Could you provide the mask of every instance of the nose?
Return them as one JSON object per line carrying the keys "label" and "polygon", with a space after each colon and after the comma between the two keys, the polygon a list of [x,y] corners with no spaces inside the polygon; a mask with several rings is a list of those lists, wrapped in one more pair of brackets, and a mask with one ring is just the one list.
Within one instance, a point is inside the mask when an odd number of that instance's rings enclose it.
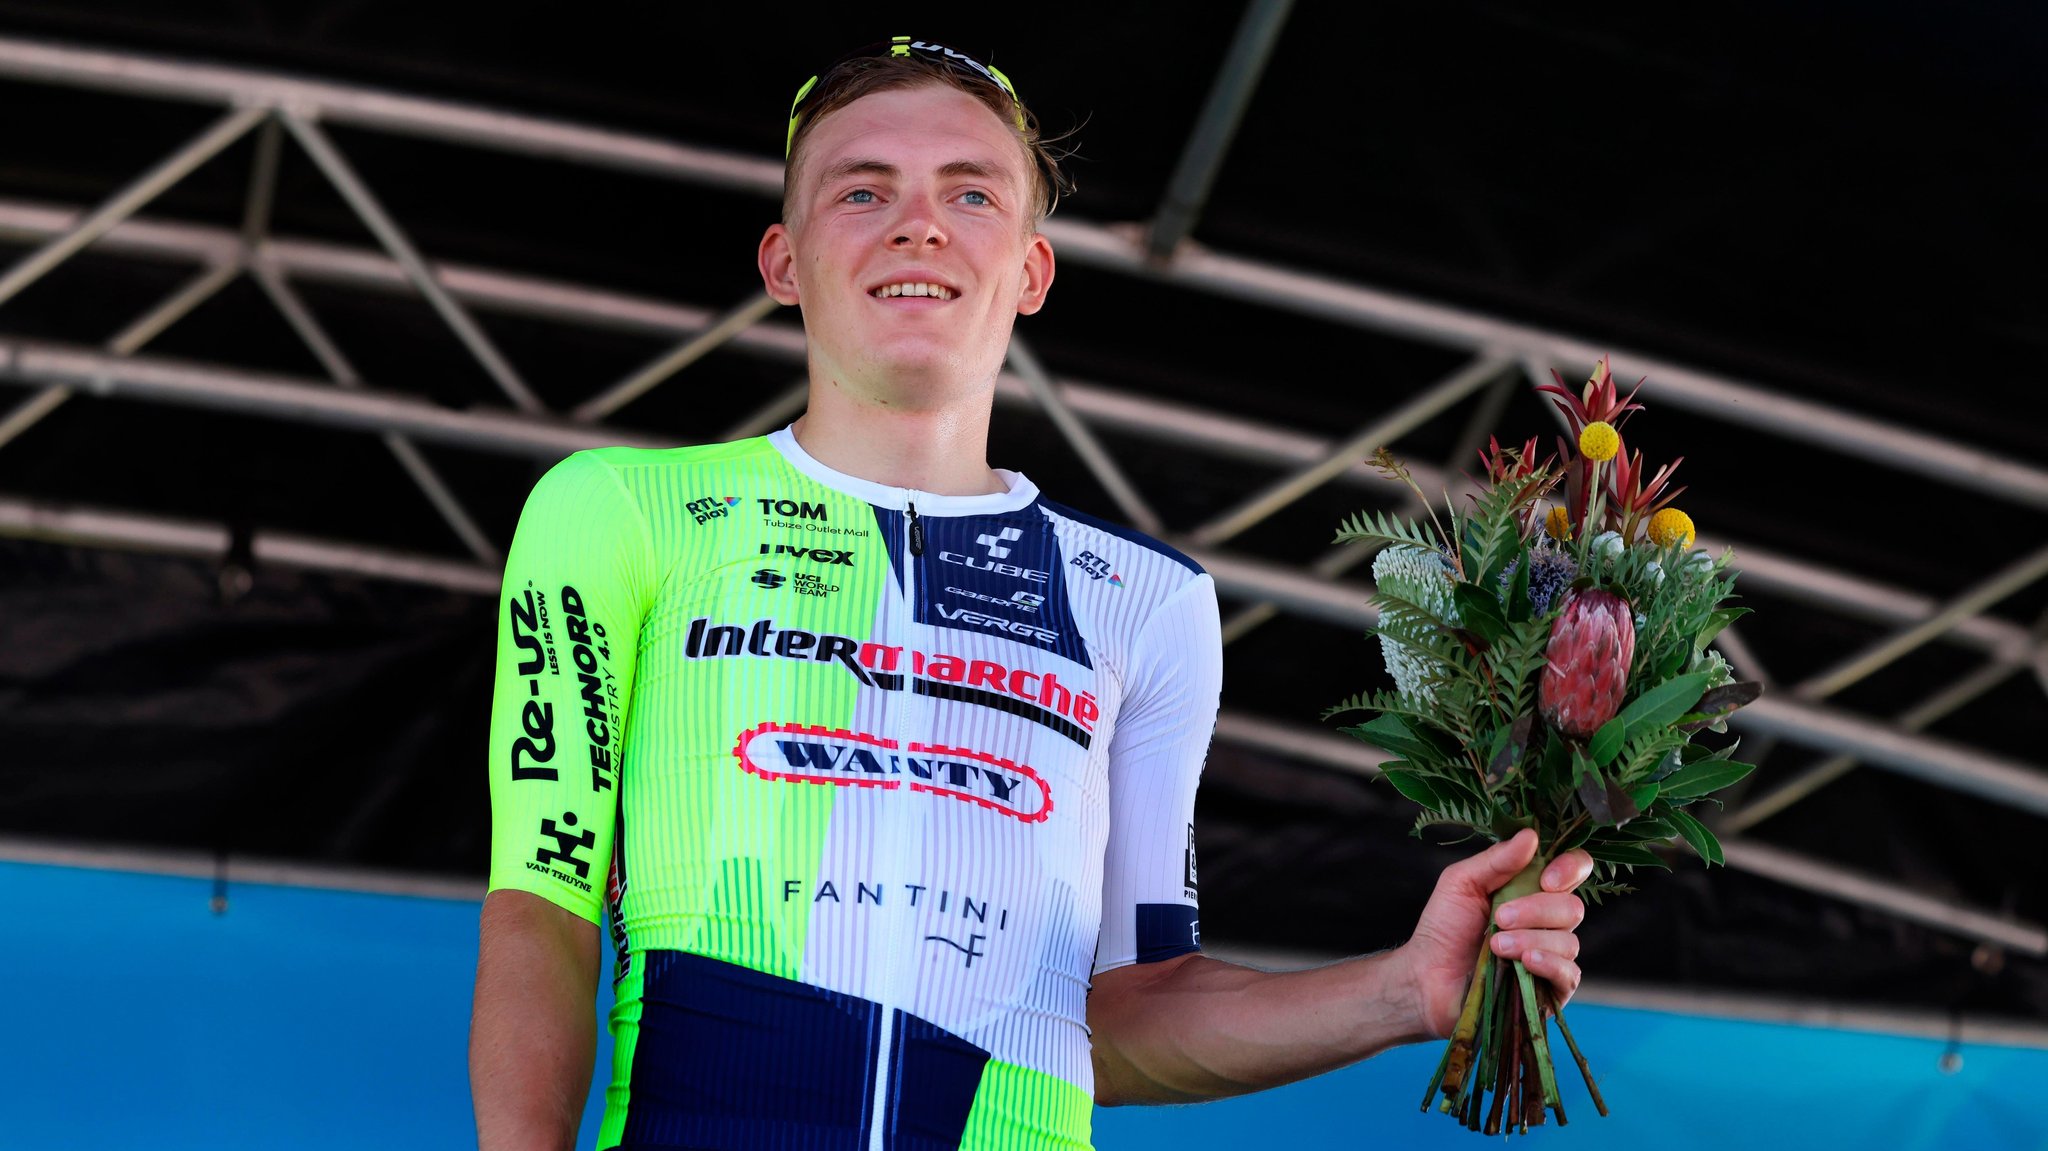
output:
{"label": "nose", "polygon": [[916,247],[943,248],[949,240],[939,221],[936,208],[927,197],[915,196],[905,199],[903,214],[892,233],[891,246],[899,251]]}

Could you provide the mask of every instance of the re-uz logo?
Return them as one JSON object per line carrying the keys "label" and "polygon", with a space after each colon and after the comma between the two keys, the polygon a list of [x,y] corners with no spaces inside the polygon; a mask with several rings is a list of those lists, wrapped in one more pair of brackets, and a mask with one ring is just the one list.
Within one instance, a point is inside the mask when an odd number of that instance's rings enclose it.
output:
{"label": "re-uz logo", "polygon": [[895,740],[845,730],[769,722],[740,735],[733,753],[746,771],[764,779],[895,791],[902,789],[952,798],[1029,823],[1044,822],[1054,809],[1046,782],[1029,766],[970,749],[909,743],[906,747]]}

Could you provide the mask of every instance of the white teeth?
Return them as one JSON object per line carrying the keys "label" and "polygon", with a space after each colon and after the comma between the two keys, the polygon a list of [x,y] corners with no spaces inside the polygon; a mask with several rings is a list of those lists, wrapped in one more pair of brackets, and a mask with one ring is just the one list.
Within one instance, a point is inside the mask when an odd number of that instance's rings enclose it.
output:
{"label": "white teeth", "polygon": [[954,299],[954,291],[935,283],[916,282],[888,284],[874,290],[871,294],[878,298],[892,298],[901,296],[918,297],[928,297],[946,300]]}

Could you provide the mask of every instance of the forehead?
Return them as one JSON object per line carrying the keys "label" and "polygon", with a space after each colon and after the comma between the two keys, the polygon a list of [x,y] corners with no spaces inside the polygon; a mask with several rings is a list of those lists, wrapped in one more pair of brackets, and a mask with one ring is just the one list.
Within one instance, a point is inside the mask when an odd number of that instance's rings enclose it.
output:
{"label": "forehead", "polygon": [[802,175],[827,170],[838,161],[855,158],[884,161],[909,171],[967,160],[994,164],[1007,174],[1020,177],[1026,158],[1024,142],[986,104],[966,93],[939,83],[872,93],[828,114],[806,135],[797,158]]}

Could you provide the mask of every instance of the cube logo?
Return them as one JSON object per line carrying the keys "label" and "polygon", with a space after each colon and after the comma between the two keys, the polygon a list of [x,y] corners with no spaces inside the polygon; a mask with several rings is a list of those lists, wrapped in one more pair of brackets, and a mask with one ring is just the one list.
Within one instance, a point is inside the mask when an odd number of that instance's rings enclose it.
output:
{"label": "cube logo", "polygon": [[997,534],[982,534],[977,537],[977,542],[987,549],[989,556],[993,559],[1008,559],[1012,550],[1006,545],[1022,538],[1022,531],[1015,527],[1005,527]]}

